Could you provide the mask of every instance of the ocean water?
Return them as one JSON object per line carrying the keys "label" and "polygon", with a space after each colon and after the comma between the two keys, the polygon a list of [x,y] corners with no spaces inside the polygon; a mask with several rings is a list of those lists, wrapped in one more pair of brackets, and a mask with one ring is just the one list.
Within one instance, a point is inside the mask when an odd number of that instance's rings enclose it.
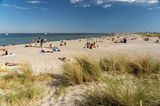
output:
{"label": "ocean water", "polygon": [[96,37],[104,35],[110,35],[110,34],[94,33],[74,33],[76,34],[70,33],[72,34],[66,33],[53,33],[55,34],[51,33],[46,34],[42,33],[10,33],[8,34],[0,34],[0,43],[1,47],[3,45],[8,45],[23,44],[32,42],[34,40],[38,40],[39,36],[41,38],[47,39],[49,41],[66,40],[73,39],[83,38]]}

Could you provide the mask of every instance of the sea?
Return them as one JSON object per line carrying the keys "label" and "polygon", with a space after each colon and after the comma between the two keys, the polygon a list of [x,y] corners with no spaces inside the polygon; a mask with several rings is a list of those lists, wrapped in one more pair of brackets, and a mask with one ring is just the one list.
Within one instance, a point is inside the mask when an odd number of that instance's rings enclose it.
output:
{"label": "sea", "polygon": [[38,38],[48,39],[47,40],[47,41],[51,41],[66,40],[74,39],[87,38],[95,37],[104,36],[108,36],[112,34],[109,33],[0,33],[0,46],[5,45],[12,45],[23,44],[30,43],[34,41],[38,40]]}

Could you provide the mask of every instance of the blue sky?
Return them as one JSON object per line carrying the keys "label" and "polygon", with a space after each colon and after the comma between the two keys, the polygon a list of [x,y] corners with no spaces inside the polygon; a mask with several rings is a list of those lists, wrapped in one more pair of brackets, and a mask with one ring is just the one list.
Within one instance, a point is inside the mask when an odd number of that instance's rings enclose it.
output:
{"label": "blue sky", "polygon": [[160,31],[160,5],[159,0],[0,0],[0,32],[4,32],[11,33],[9,32],[20,33],[25,32],[29,33],[36,32],[137,32],[156,31]]}

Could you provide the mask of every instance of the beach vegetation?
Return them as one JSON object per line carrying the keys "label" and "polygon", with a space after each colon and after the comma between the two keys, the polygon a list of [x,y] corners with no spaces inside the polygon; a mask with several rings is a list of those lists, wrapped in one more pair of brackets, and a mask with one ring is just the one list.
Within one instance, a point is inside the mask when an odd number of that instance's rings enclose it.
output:
{"label": "beach vegetation", "polygon": [[156,74],[160,73],[160,61],[155,59],[148,56],[133,58],[135,59],[124,56],[113,56],[106,58],[102,58],[99,63],[102,71],[113,72],[120,73],[122,74],[127,73],[132,74],[137,76],[141,75],[145,75],[148,74],[148,75],[152,74]]}
{"label": "beach vegetation", "polygon": [[67,79],[69,85],[84,84],[82,83],[94,81],[99,81],[101,77],[101,72],[98,61],[97,61],[92,58],[86,57],[87,56],[82,56],[80,57],[76,57],[74,61],[65,63],[63,67],[64,73],[63,73],[66,78],[66,81]]}
{"label": "beach vegetation", "polygon": [[8,71],[7,68],[3,68],[3,70],[0,70],[1,74],[3,72],[8,73],[4,76],[1,76],[0,79],[0,105],[6,104],[7,105],[18,105],[25,106],[28,102],[29,101],[36,99],[37,97],[42,95],[45,89],[40,86],[39,85],[39,84],[49,80],[53,78],[54,77],[50,74],[44,74],[34,75],[31,67],[27,64],[23,64],[19,70],[20,71]]}
{"label": "beach vegetation", "polygon": [[75,60],[64,64],[64,76],[66,77],[65,81],[69,82],[70,85],[83,84],[86,82],[91,83],[96,82],[95,85],[94,90],[91,90],[89,87],[84,96],[84,100],[80,103],[80,106],[159,106],[160,104],[160,85],[159,87],[160,81],[160,61],[156,59],[149,56],[137,57],[132,58],[124,56],[112,56],[108,57],[102,58],[100,60],[86,57],[76,57]]}
{"label": "beach vegetation", "polygon": [[119,78],[113,77],[107,77],[104,82],[104,86],[99,86],[97,85],[93,91],[87,91],[84,99],[80,104],[80,106],[159,106],[160,104],[160,95],[159,90],[160,88],[158,79],[147,78],[138,79],[136,78],[132,78],[132,76],[128,75],[127,76]]}

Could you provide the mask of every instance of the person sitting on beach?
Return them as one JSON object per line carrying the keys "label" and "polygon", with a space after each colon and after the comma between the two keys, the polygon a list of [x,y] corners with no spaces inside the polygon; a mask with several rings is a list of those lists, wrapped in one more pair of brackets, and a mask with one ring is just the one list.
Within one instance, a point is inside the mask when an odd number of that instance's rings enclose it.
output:
{"label": "person sitting on beach", "polygon": [[60,46],[66,46],[66,43],[63,39],[60,43]]}
{"label": "person sitting on beach", "polygon": [[89,49],[90,47],[90,49],[99,47],[100,46],[96,45],[96,42],[92,42],[90,45]]}
{"label": "person sitting on beach", "polygon": [[4,52],[6,52],[0,56],[3,56],[9,55],[8,51],[6,49],[5,48]]}
{"label": "person sitting on beach", "polygon": [[58,47],[54,46],[53,49],[53,51],[57,52],[56,51],[60,52],[60,49]]}
{"label": "person sitting on beach", "polygon": [[60,46],[64,46],[63,45],[61,40]]}
{"label": "person sitting on beach", "polygon": [[91,44],[92,48],[96,48],[96,43],[94,42]]}
{"label": "person sitting on beach", "polygon": [[67,41],[63,41],[63,44],[65,47],[67,43],[65,42]]}
{"label": "person sitting on beach", "polygon": [[149,41],[149,37],[145,37],[144,40],[145,41]]}
{"label": "person sitting on beach", "polygon": [[93,48],[93,44],[91,43],[89,47],[89,49],[92,49]]}
{"label": "person sitting on beach", "polygon": [[93,42],[91,43],[87,41],[87,42],[84,47],[85,48],[89,48],[90,49],[99,47],[100,46],[96,45],[96,42]]}
{"label": "person sitting on beach", "polygon": [[53,48],[53,44],[49,44],[49,48]]}

